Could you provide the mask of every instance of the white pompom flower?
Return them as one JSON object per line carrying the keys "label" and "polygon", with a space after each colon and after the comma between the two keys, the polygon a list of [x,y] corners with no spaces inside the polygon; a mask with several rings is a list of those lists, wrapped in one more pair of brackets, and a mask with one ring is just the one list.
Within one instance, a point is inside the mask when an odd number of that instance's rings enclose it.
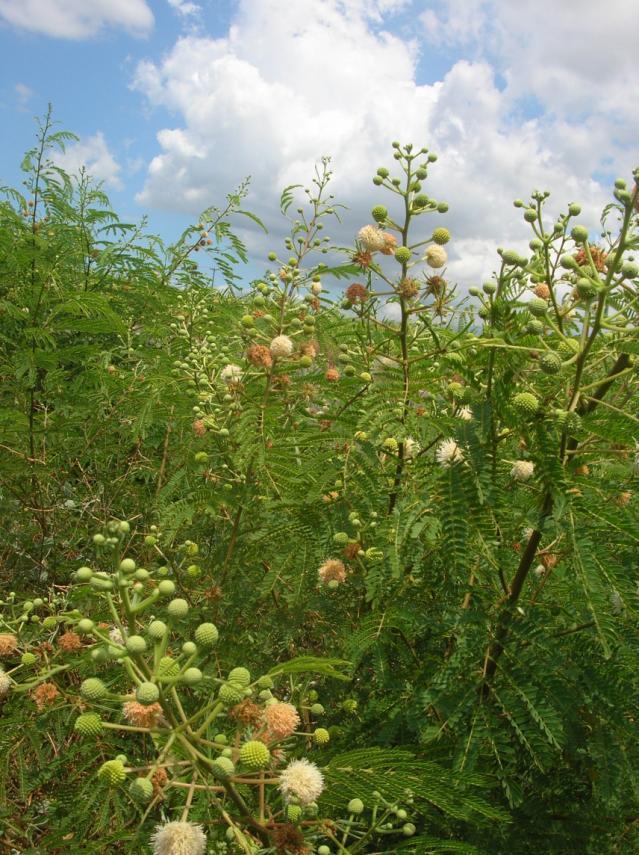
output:
{"label": "white pompom flower", "polygon": [[202,826],[193,823],[176,821],[157,826],[151,840],[153,847],[153,855],[204,855],[206,851],[206,838]]}
{"label": "white pompom flower", "polygon": [[526,460],[519,460],[514,463],[510,473],[512,478],[517,481],[522,482],[528,481],[534,475],[534,463]]}
{"label": "white pompom flower", "polygon": [[423,259],[430,267],[435,269],[443,267],[446,263],[448,259],[446,251],[442,246],[436,244],[431,246],[427,249]]}
{"label": "white pompom flower", "polygon": [[280,778],[279,788],[287,802],[293,799],[302,805],[306,805],[317,800],[324,789],[324,780],[322,774],[317,766],[305,759],[292,761],[281,773]]}
{"label": "white pompom flower", "polygon": [[10,690],[12,685],[12,679],[8,676],[4,670],[0,669],[0,699],[1,699],[7,696]]}
{"label": "white pompom flower", "polygon": [[228,364],[220,371],[220,376],[223,381],[228,383],[238,381],[242,375],[242,368],[235,364]]}
{"label": "white pompom flower", "polygon": [[465,421],[472,421],[473,417],[472,409],[468,406],[464,406],[459,408],[455,414],[458,419]]}
{"label": "white pompom flower", "polygon": [[294,346],[292,341],[287,335],[278,335],[270,342],[270,353],[275,358],[284,358],[288,357],[292,354]]}
{"label": "white pompom flower", "polygon": [[386,238],[384,234],[380,229],[373,225],[367,225],[360,229],[358,233],[358,239],[365,249],[371,252],[376,252],[384,250],[386,246]]}
{"label": "white pompom flower", "polygon": [[435,453],[436,460],[442,467],[447,468],[464,461],[464,454],[461,448],[454,439],[450,438],[441,442],[438,446]]}

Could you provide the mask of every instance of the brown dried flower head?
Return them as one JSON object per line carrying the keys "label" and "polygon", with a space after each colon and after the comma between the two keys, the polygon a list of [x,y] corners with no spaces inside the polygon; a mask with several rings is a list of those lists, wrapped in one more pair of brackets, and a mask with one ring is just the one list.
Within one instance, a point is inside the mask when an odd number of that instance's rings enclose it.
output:
{"label": "brown dried flower head", "polygon": [[533,293],[538,297],[546,300],[550,298],[551,293],[551,289],[547,283],[538,283],[533,290]]}
{"label": "brown dried flower head", "polygon": [[248,349],[247,354],[247,358],[253,365],[267,368],[271,367],[273,360],[269,348],[263,345],[253,344]]}
{"label": "brown dried flower head", "polygon": [[139,727],[151,728],[155,726],[162,714],[162,709],[159,703],[155,703],[148,705],[143,705],[135,701],[128,701],[123,704],[123,713],[125,718],[132,724]]}
{"label": "brown dried flower head", "polygon": [[345,296],[348,301],[352,303],[358,302],[363,303],[368,299],[369,295],[368,291],[364,285],[360,283],[353,283],[348,286],[345,292]]}
{"label": "brown dried flower head", "polygon": [[262,709],[249,698],[246,699],[235,705],[229,711],[229,716],[238,722],[248,726],[255,726],[261,722],[262,714]]}
{"label": "brown dried flower head", "polygon": [[368,269],[372,263],[373,257],[371,252],[365,250],[361,250],[354,253],[353,258],[353,262],[363,269]]}
{"label": "brown dried flower head", "polygon": [[380,251],[385,255],[390,255],[394,253],[397,247],[397,239],[393,234],[386,232],[383,233],[384,245]]}
{"label": "brown dried flower head", "polygon": [[206,433],[206,425],[202,419],[197,419],[193,421],[192,426],[193,432],[199,437],[203,437]]}
{"label": "brown dried flower head", "polygon": [[57,638],[57,643],[60,648],[66,652],[74,652],[80,650],[83,646],[81,638],[78,634],[72,631],[67,631]]}
{"label": "brown dried flower head", "polygon": [[329,368],[325,373],[325,379],[330,382],[337,382],[340,377],[339,371],[335,368]]}
{"label": "brown dried flower head", "polygon": [[426,279],[427,289],[428,293],[437,296],[441,294],[444,290],[446,285],[446,281],[443,277],[436,275],[431,275]]}
{"label": "brown dried flower head", "polygon": [[419,283],[414,278],[406,277],[398,284],[398,292],[404,299],[414,299],[419,294],[420,288]]}
{"label": "brown dried flower head", "polygon": [[358,542],[353,543],[349,543],[344,547],[343,552],[344,557],[348,560],[353,560],[357,555],[361,548],[361,544]]}
{"label": "brown dried flower head", "polygon": [[18,641],[16,636],[10,633],[0,633],[0,657],[9,656],[16,652],[18,645]]}
{"label": "brown dried flower head", "polygon": [[346,579],[346,569],[344,563],[338,559],[329,559],[321,565],[318,570],[318,574],[321,582],[325,584],[331,581],[336,581],[342,584]]}
{"label": "brown dried flower head", "polygon": [[[605,261],[607,257],[607,253],[603,250],[595,245],[589,245],[590,254],[594,265],[598,272],[603,272],[605,269]],[[582,247],[575,256],[578,266],[584,266],[589,264],[588,256],[584,247]]]}
{"label": "brown dried flower head", "polygon": [[39,685],[31,694],[32,697],[38,709],[41,710],[53,703],[60,693],[54,683],[46,682]]}

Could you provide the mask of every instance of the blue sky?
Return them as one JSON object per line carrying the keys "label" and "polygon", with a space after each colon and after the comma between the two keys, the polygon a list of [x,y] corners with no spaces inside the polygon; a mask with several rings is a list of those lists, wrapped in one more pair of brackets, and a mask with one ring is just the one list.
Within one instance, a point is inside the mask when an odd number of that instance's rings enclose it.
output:
{"label": "blue sky", "polygon": [[440,155],[428,191],[451,205],[446,224],[452,231],[449,274],[468,284],[490,273],[497,244],[525,248],[527,233],[511,202],[536,188],[553,190],[557,212],[570,200],[583,204],[585,224],[596,228],[597,212],[609,197],[608,182],[639,164],[639,77],[635,39],[639,26],[639,5],[633,0],[607,0],[604,16],[599,3],[570,0],[515,4],[507,0],[152,0],[0,0],[0,182],[17,183],[20,156],[34,141],[34,115],[43,115],[50,100],[61,126],[81,136],[79,147],[72,147],[63,165],[74,168],[84,161],[102,181],[122,219],[137,220],[147,212],[151,228],[169,239],[209,204],[220,203],[246,174],[254,175],[248,206],[265,218],[273,233],[268,240],[249,228],[244,235],[257,257],[282,233],[276,202],[283,185],[309,181],[315,160],[325,153],[333,156],[334,193],[351,208],[336,239],[350,241],[378,200],[369,181],[376,168],[389,162],[389,143],[395,138],[434,148]]}

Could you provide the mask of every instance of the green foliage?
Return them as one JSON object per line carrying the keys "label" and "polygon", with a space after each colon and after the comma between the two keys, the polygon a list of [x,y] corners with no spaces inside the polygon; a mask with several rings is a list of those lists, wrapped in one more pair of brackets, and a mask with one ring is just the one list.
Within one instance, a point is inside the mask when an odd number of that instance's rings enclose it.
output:
{"label": "green foliage", "polygon": [[[553,213],[554,230],[548,231],[548,193],[535,193],[523,210],[533,235],[529,257],[501,249],[494,278],[462,299],[446,276],[442,234],[420,219],[445,210],[420,190],[431,163],[427,151],[395,145],[396,180],[383,168],[374,183],[398,203],[388,211],[375,200],[375,225],[360,230],[353,247],[329,247],[321,228],[341,211],[330,195],[328,159],[319,164],[309,187],[289,186],[280,207],[291,228],[282,253],[271,251],[261,280],[247,282],[240,272],[248,251],[233,229],[263,223],[243,207],[247,182],[167,247],[142,225],[121,224],[104,193],[84,174],[70,178],[52,160],[70,136],[53,132],[48,116],[23,164],[26,192],[6,188],[0,207],[0,474],[3,682],[2,844],[19,849],[94,851],[144,851],[154,824],[181,818],[191,779],[177,769],[163,801],[133,810],[124,790],[116,788],[97,804],[91,797],[99,764],[124,753],[137,768],[148,768],[162,749],[156,734],[106,728],[90,749],[73,730],[82,680],[98,675],[111,694],[100,713],[115,715],[113,696],[132,689],[121,660],[158,675],[159,661],[109,659],[103,624],[142,636],[141,613],[168,621],[173,657],[185,665],[179,646],[202,621],[220,625],[220,645],[176,691],[186,718],[207,707],[228,669],[245,662],[277,681],[279,698],[297,703],[304,728],[291,756],[321,751],[307,734],[326,725],[331,737],[319,760],[326,782],[319,814],[302,827],[309,846],[363,852],[630,852],[639,847],[636,708],[639,702],[636,559],[638,397],[637,278],[630,257],[639,244],[636,184],[604,209],[600,243],[574,242],[572,213]],[[277,794],[266,800],[273,828],[241,775],[236,788],[259,825],[234,820],[237,836],[227,844],[215,799],[191,795],[189,819],[203,824],[219,852],[284,852],[285,805]],[[187,617],[168,619],[157,593],[165,583],[188,605]],[[83,616],[96,623],[74,652],[63,646]],[[129,587],[114,561],[133,555],[141,568]],[[344,813],[353,797],[366,805],[360,819]],[[91,581],[69,587],[82,565],[91,567]],[[394,244],[411,247],[410,260],[393,259]],[[213,281],[196,260],[202,252],[214,267]],[[61,693],[49,698],[37,689],[51,682]],[[242,721],[237,739],[255,737],[250,725]],[[225,804],[235,818],[237,803],[227,790]]]}

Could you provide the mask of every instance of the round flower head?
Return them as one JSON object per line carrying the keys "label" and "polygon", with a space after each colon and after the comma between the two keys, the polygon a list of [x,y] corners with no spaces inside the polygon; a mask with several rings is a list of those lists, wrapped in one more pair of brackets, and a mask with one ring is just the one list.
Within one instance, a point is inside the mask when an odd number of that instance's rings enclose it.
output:
{"label": "round flower head", "polygon": [[270,344],[270,353],[275,358],[285,358],[291,355],[293,351],[293,342],[287,335],[279,335],[272,340]]}
{"label": "round flower head", "polygon": [[300,718],[296,709],[292,704],[281,702],[276,702],[265,707],[263,715],[267,730],[266,734],[268,738],[276,739],[283,739],[293,734],[300,723]]}
{"label": "round flower head", "polygon": [[269,368],[272,364],[272,356],[270,350],[263,345],[254,344],[249,347],[247,354],[247,359],[254,365]]}
{"label": "round flower head", "polygon": [[109,632],[109,636],[110,640],[116,644],[124,645],[124,639],[121,630],[117,627],[112,627]]}
{"label": "round flower head", "polygon": [[397,247],[397,241],[396,237],[392,234],[387,232],[382,233],[384,244],[381,250],[382,254],[387,255],[393,255]]}
{"label": "round flower head", "polygon": [[323,791],[324,783],[322,774],[316,765],[305,759],[292,761],[281,773],[279,788],[286,800],[295,800],[302,805],[306,805],[317,800]]}
{"label": "round flower head", "polygon": [[15,635],[8,633],[0,633],[0,657],[10,656],[17,650],[18,642]]}
{"label": "round flower head", "polygon": [[384,233],[379,230],[376,226],[368,225],[360,229],[358,233],[358,239],[365,249],[371,252],[384,251],[385,243]]}
{"label": "round flower head", "polygon": [[66,652],[74,652],[80,650],[83,645],[80,636],[76,633],[70,630],[68,630],[58,637],[57,642],[59,647]]}
{"label": "round flower head", "polygon": [[405,459],[412,459],[419,450],[419,443],[411,437],[406,437],[403,444],[403,451]]}
{"label": "round flower head", "polygon": [[338,559],[329,559],[321,565],[318,571],[320,582],[326,584],[331,581],[336,581],[339,583],[343,583],[346,578],[346,570],[343,562]]}
{"label": "round flower head", "polygon": [[39,685],[32,693],[32,697],[38,710],[41,710],[53,703],[59,694],[57,687],[52,682],[46,682]]}
{"label": "round flower head", "polygon": [[147,705],[140,704],[136,701],[130,701],[123,704],[123,713],[125,718],[133,725],[140,727],[152,728],[157,724],[158,720],[162,714],[162,708],[158,702]]}
{"label": "round flower head", "polygon": [[471,408],[467,406],[462,406],[464,407],[459,408],[456,413],[456,417],[464,421],[471,421],[473,418],[473,414]]}
{"label": "round flower head", "polygon": [[368,298],[369,294],[367,289],[362,283],[353,283],[348,286],[345,292],[345,296],[347,300],[352,303],[359,302],[365,302]]}
{"label": "round flower head", "polygon": [[0,699],[5,698],[8,694],[12,684],[11,678],[3,671],[5,670],[0,669]]}
{"label": "round flower head", "polygon": [[442,268],[446,263],[448,258],[446,251],[442,246],[436,244],[429,247],[426,251],[424,259],[429,266],[433,268]]}
{"label": "round flower head", "polygon": [[547,283],[538,283],[533,290],[533,293],[539,298],[546,300],[550,298],[551,294],[551,289]]}
{"label": "round flower head", "polygon": [[153,855],[203,855],[206,851],[206,838],[202,826],[193,823],[176,821],[163,825],[158,825],[151,839],[153,847]]}
{"label": "round flower head", "polygon": [[325,373],[325,379],[330,382],[337,382],[340,377],[339,371],[334,368],[329,368]]}
{"label": "round flower head", "polygon": [[193,431],[196,435],[200,437],[206,434],[206,425],[202,419],[197,419],[193,421],[192,426]]}
{"label": "round flower head", "polygon": [[437,462],[442,466],[447,468],[464,460],[464,454],[460,447],[454,439],[450,438],[441,442],[438,446],[435,454]]}
{"label": "round flower head", "polygon": [[238,381],[242,375],[242,371],[241,367],[235,364],[228,364],[220,371],[220,376],[223,381],[228,383]]}
{"label": "round flower head", "polygon": [[533,476],[534,470],[534,465],[531,461],[521,460],[516,461],[511,470],[511,477],[516,480],[521,482],[528,481]]}

